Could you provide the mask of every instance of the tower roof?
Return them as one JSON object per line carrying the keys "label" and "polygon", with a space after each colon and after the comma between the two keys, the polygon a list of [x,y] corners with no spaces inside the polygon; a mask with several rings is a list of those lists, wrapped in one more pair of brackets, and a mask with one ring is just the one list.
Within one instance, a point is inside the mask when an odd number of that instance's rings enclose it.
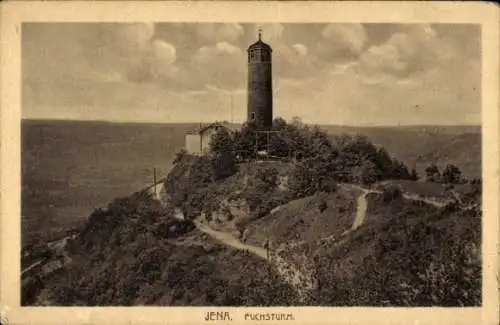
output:
{"label": "tower roof", "polygon": [[258,41],[254,43],[249,46],[247,51],[249,51],[255,49],[263,49],[267,51],[272,52],[271,46],[263,42],[261,38],[261,29],[259,29],[258,37]]}

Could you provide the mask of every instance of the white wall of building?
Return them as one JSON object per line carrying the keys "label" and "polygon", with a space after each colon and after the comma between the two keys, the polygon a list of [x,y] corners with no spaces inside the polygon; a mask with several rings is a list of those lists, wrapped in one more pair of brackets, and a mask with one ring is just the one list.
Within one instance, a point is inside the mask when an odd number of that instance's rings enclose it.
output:
{"label": "white wall of building", "polygon": [[201,154],[202,146],[201,142],[201,138],[199,134],[187,134],[185,138],[185,148],[188,154],[199,155]]}

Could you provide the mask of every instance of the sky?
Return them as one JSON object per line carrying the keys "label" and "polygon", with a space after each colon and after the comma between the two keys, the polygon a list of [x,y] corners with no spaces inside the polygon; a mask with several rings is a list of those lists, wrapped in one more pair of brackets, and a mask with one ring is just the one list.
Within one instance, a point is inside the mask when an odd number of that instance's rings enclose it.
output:
{"label": "sky", "polygon": [[298,115],[305,123],[366,126],[379,125],[428,125],[481,124],[481,38],[479,25],[455,24],[356,24],[352,23],[312,24],[124,23],[24,23],[22,29],[22,118],[47,119],[100,120],[120,122],[152,122],[165,123],[226,121],[243,122],[246,116],[247,47],[256,40],[258,27],[262,28],[262,39],[273,48],[273,70],[274,116],[289,120]]}

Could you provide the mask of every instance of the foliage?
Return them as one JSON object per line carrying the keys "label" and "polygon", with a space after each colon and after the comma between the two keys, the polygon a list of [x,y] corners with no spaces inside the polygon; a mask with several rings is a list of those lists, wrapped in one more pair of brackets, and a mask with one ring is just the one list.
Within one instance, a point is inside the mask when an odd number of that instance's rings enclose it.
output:
{"label": "foliage", "polygon": [[187,153],[186,149],[183,148],[177,152],[173,161],[172,164],[175,165],[184,159],[185,156],[186,158]]}
{"label": "foliage", "polygon": [[255,172],[255,176],[250,183],[243,196],[246,200],[252,214],[251,219],[254,219],[262,217],[268,213],[274,208],[289,201],[291,199],[288,195],[277,190],[277,185],[278,171],[272,167],[260,167]]}
{"label": "foliage", "polygon": [[213,171],[212,172],[213,177],[214,181],[221,180],[226,178],[234,174],[237,170],[237,168],[234,155],[230,152],[220,152],[218,153],[214,153],[211,157],[211,162]]}
{"label": "foliage", "polygon": [[270,167],[272,168],[259,168],[256,173],[256,176],[257,180],[262,184],[258,187],[262,187],[265,191],[276,188],[278,177],[278,171],[274,168]]}
{"label": "foliage", "polygon": [[215,194],[220,182],[234,174],[237,170],[233,154],[226,152],[220,152],[202,156],[188,156],[176,165],[168,175],[165,184],[166,190],[170,197],[170,202],[173,206],[181,208],[184,214],[188,217],[196,217],[206,208],[210,209],[216,206],[216,200],[220,198]]}
{"label": "foliage", "polygon": [[234,150],[233,145],[234,143],[232,138],[228,131],[224,128],[212,135],[210,142],[210,151],[217,154],[232,153]]}
{"label": "foliage", "polygon": [[377,181],[387,179],[410,179],[411,175],[406,166],[395,158],[390,157],[385,148],[378,148],[364,136],[352,136],[344,134],[339,136],[330,137],[317,126],[310,127],[296,120],[290,124],[280,118],[273,120],[273,125],[270,133],[268,146],[259,146],[259,144],[265,145],[267,141],[264,134],[255,132],[257,128],[252,124],[246,124],[234,135],[234,147],[238,155],[247,158],[254,157],[257,143],[257,150],[269,149],[269,155],[275,158],[285,159],[294,158],[298,164],[294,174],[296,188],[298,196],[309,195],[317,190],[334,182],[353,182],[371,184]]}
{"label": "foliage", "polygon": [[382,198],[385,203],[398,199],[400,199],[402,196],[402,190],[397,186],[390,186],[386,188],[385,188],[382,193]]}
{"label": "foliage", "polygon": [[308,159],[296,164],[292,172],[289,182],[289,187],[296,198],[304,197],[312,195],[317,191],[332,192],[336,191],[336,182],[332,174],[325,171],[325,162],[320,159]]}
{"label": "foliage", "polygon": [[443,183],[455,184],[459,183],[460,179],[461,173],[460,169],[456,166],[452,164],[448,164],[443,171],[441,179]]}
{"label": "foliage", "polygon": [[419,180],[419,176],[416,170],[416,168],[414,165],[411,170],[409,179],[415,181]]}
{"label": "foliage", "polygon": [[212,242],[184,246],[174,245],[170,240],[183,237],[188,241],[202,241],[202,237],[194,231],[194,224],[189,220],[181,221],[171,217],[172,210],[163,208],[145,192],[139,192],[129,197],[116,199],[105,209],[98,209],[90,217],[85,228],[79,237],[70,243],[70,253],[73,261],[56,274],[44,279],[34,279],[23,287],[23,304],[32,303],[40,296],[41,301],[50,301],[52,305],[120,306],[143,305],[185,305],[198,306],[247,305],[251,306],[268,305],[288,305],[294,301],[295,292],[272,270],[261,272],[265,262],[245,252],[239,252]]}
{"label": "foliage", "polygon": [[440,172],[438,166],[434,163],[432,163],[428,166],[427,166],[425,170],[426,174],[427,181],[434,182],[439,182],[441,177]]}
{"label": "foliage", "polygon": [[480,212],[472,211],[442,211],[429,205],[420,205],[416,203],[403,206],[395,211],[393,205],[379,206],[380,214],[390,217],[366,224],[345,243],[329,248],[313,261],[316,271],[314,277],[318,286],[314,293],[314,301],[321,305],[330,306],[481,306],[481,231]]}
{"label": "foliage", "polygon": [[379,178],[380,176],[378,172],[377,171],[376,166],[373,162],[368,160],[368,161],[364,162],[361,168],[361,170],[359,180],[362,184],[367,185],[371,185],[376,182]]}

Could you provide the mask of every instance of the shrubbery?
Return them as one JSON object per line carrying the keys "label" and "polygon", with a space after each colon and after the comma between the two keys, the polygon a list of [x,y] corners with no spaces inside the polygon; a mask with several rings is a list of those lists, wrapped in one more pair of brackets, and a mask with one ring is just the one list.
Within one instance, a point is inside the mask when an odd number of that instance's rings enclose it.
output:
{"label": "shrubbery", "polygon": [[255,158],[255,150],[269,150],[269,155],[274,158],[293,159],[310,165],[313,161],[316,168],[321,168],[320,176],[324,178],[333,177],[336,181],[353,182],[361,182],[367,184],[386,179],[409,179],[416,176],[410,174],[406,166],[401,162],[389,156],[385,149],[378,148],[363,136],[351,136],[347,135],[333,136],[328,135],[318,127],[310,127],[297,122],[291,124],[278,117],[274,120],[269,139],[269,145],[267,146],[266,134],[258,133],[254,124],[246,124],[234,134],[232,148],[236,154],[244,158]]}
{"label": "shrubbery", "polygon": [[244,197],[247,202],[252,214],[251,219],[259,218],[267,214],[274,208],[289,201],[291,198],[288,193],[277,190],[278,171],[274,168],[270,167],[260,167],[255,172],[244,194]]}
{"label": "shrubbery", "polygon": [[384,202],[388,202],[401,198],[403,194],[401,188],[397,186],[390,186],[386,188],[385,188],[382,193],[382,199]]}
{"label": "shrubbery", "polygon": [[167,192],[170,197],[170,202],[173,206],[181,208],[185,216],[190,217],[197,217],[203,210],[214,208],[217,204],[215,200],[219,200],[218,191],[220,189],[219,182],[234,174],[237,170],[233,155],[229,152],[222,151],[208,155],[200,156],[185,156],[179,160],[174,168],[167,177],[165,184]]}
{"label": "shrubbery", "polygon": [[434,306],[481,306],[481,222],[476,211],[456,211],[443,214],[432,206],[425,205],[420,207],[412,206],[405,206],[402,211],[389,213],[386,220],[371,224],[361,228],[352,239],[339,247],[334,247],[314,261],[316,270],[315,279],[319,287],[314,294],[314,301],[323,306]]}

